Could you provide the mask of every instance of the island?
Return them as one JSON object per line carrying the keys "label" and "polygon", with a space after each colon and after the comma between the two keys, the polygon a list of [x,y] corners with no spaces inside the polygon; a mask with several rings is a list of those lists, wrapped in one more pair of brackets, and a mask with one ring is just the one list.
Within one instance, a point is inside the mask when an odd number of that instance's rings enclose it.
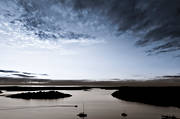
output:
{"label": "island", "polygon": [[123,100],[127,101],[136,102],[147,104],[159,106],[164,106],[168,107],[171,106],[180,108],[180,98],[179,94],[180,90],[180,87],[119,87],[119,89],[113,93],[112,94],[113,97]]}
{"label": "island", "polygon": [[28,99],[56,99],[70,97],[73,95],[63,93],[56,91],[39,91],[37,92],[33,92],[21,93],[8,95],[7,97],[13,98]]}

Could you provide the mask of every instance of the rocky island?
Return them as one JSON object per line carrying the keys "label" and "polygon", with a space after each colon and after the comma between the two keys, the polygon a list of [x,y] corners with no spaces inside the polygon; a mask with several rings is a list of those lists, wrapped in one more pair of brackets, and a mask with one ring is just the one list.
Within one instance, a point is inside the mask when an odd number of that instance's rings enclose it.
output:
{"label": "rocky island", "polygon": [[56,91],[39,91],[37,92],[33,92],[21,93],[9,95],[7,97],[13,98],[28,99],[56,99],[70,97],[73,95],[63,93]]}

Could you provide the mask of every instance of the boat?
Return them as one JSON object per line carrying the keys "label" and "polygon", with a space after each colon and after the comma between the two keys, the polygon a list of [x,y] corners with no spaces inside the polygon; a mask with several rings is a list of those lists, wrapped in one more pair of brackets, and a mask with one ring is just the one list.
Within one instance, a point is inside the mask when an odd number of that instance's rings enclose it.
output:
{"label": "boat", "polygon": [[126,117],[128,115],[126,113],[122,113],[121,115],[122,117]]}
{"label": "boat", "polygon": [[82,112],[76,115],[82,118],[87,117],[87,115],[88,114],[84,113],[84,103],[83,106],[83,112]]}
{"label": "boat", "polygon": [[86,116],[88,115],[83,112],[80,113],[76,116],[83,117],[88,117]]}

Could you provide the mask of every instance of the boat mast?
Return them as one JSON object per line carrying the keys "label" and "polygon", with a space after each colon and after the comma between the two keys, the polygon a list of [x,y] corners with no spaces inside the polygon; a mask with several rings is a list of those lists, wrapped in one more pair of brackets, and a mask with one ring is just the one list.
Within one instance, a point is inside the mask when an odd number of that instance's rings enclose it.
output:
{"label": "boat mast", "polygon": [[83,114],[84,112],[84,102],[83,104]]}

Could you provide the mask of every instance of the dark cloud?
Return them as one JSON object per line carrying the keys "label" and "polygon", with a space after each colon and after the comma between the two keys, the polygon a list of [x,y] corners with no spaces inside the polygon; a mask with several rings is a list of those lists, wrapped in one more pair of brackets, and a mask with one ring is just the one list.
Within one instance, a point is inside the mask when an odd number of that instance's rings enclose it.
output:
{"label": "dark cloud", "polygon": [[0,70],[0,73],[7,73],[11,75],[17,76],[25,78],[33,78],[39,76],[48,76],[48,74],[40,74],[25,72],[23,72],[11,70]]}
{"label": "dark cloud", "polygon": [[34,73],[22,72],[24,74],[29,75],[33,75]]}
{"label": "dark cloud", "polygon": [[17,76],[27,78],[32,78],[36,76],[31,75],[34,73],[22,72],[11,70],[0,70],[1,73],[6,73]]}
{"label": "dark cloud", "polygon": [[0,70],[1,73],[18,73],[18,71],[8,70]]}
{"label": "dark cloud", "polygon": [[[118,34],[122,34],[130,31],[135,35],[139,35],[136,45],[139,46],[148,46],[150,45],[155,46],[147,52],[156,52],[158,53],[175,51],[180,50],[180,0],[147,0],[149,1],[141,0],[17,0],[19,5],[24,8],[25,12],[18,20],[24,23],[24,26],[29,30],[33,30],[38,37],[42,39],[56,39],[60,38],[75,39],[87,37],[96,38],[90,34],[92,33],[85,34],[72,31],[67,31],[63,34],[63,27],[64,23],[63,20],[65,20],[68,25],[71,26],[71,23],[81,22],[83,24],[88,23],[93,21],[89,21],[95,15],[106,18],[105,21],[98,21],[98,23],[111,24],[111,26],[116,28]],[[98,28],[98,25],[94,26]]]}
{"label": "dark cloud", "polygon": [[149,53],[153,52],[160,53],[170,52],[173,51],[180,50],[180,42],[177,40],[171,40],[173,41],[168,41],[160,45],[153,48],[152,49],[147,51]]}
{"label": "dark cloud", "polygon": [[26,72],[22,72],[22,74],[29,75],[37,75],[48,76],[48,74],[39,74]]}
{"label": "dark cloud", "polygon": [[180,78],[180,75],[168,75],[166,76],[162,76],[165,78]]}
{"label": "dark cloud", "polygon": [[118,26],[118,31],[119,33],[123,33],[129,31],[131,31],[136,34],[141,34],[141,38],[140,36],[139,39],[136,43],[137,46],[146,46],[152,44],[156,46],[151,50],[147,51],[150,52],[158,52],[156,53],[175,51],[180,49],[180,14],[180,1],[178,0],[168,1],[170,0],[151,0],[147,1],[141,0],[112,0],[108,1],[100,0],[73,0],[72,3],[73,9],[80,13],[82,18],[83,16],[84,11],[88,11],[87,13],[99,13],[103,16],[106,16],[111,23],[117,26]]}
{"label": "dark cloud", "polygon": [[[85,33],[79,33],[79,31],[67,30],[63,26],[71,27],[71,22],[76,22],[79,20],[73,16],[74,15],[65,11],[72,7],[71,3],[70,1],[58,0],[17,0],[18,5],[22,7],[24,10],[23,14],[18,18],[10,22],[13,24],[14,24],[18,22],[21,22],[25,28],[29,31],[33,31],[34,35],[38,36],[41,40],[50,40],[69,39],[67,40],[76,39],[89,38],[93,39],[96,37]],[[67,24],[62,21],[64,20],[70,24],[66,25],[64,24]],[[71,12],[73,12],[72,9]],[[71,20],[68,19],[72,18],[71,19]],[[61,5],[63,4],[64,6]],[[60,8],[63,7],[65,8]]]}
{"label": "dark cloud", "polygon": [[79,10],[87,10],[92,9],[92,12],[97,9],[97,12],[101,12],[102,14],[107,16],[110,21],[116,25],[118,25],[118,32],[119,32],[123,33],[127,31],[131,31],[136,34],[141,33],[142,37],[137,41],[136,45],[139,46],[145,46],[153,44],[156,45],[152,50],[149,50],[149,52],[164,52],[175,51],[180,49],[180,0],[173,0],[172,1],[166,0],[150,0],[146,1],[142,0],[113,0],[109,1],[99,0],[94,1],[92,0],[75,0],[74,3],[74,9]]}
{"label": "dark cloud", "polygon": [[167,75],[158,77],[155,79],[166,80],[172,82],[179,82],[180,80],[180,75],[176,74],[178,75]]}

